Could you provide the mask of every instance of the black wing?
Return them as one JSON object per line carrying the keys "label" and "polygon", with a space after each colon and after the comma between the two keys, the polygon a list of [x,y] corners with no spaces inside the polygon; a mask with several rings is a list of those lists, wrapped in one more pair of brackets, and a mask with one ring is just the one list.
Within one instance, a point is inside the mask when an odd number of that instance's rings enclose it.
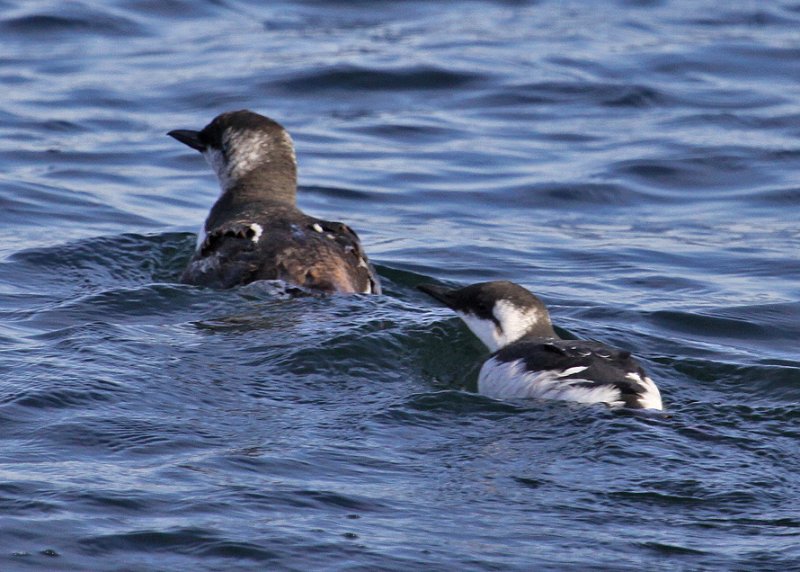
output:
{"label": "black wing", "polygon": [[368,258],[362,247],[357,233],[349,226],[341,222],[316,219],[309,224],[311,228],[333,242],[337,244],[348,266],[353,269],[354,281],[362,286],[361,291],[367,290],[372,293],[381,294],[381,285],[377,273]]}
{"label": "black wing", "polygon": [[321,220],[300,215],[292,217],[278,217],[251,222],[250,219],[225,222],[210,231],[190,262],[181,279],[185,283],[215,287],[226,288],[259,280],[281,280],[326,293],[341,292],[347,293],[358,292],[380,293],[380,282],[362,249],[356,233],[342,223]]}
{"label": "black wing", "polygon": [[256,280],[261,264],[261,258],[257,245],[253,240],[257,234],[257,227],[245,222],[230,222],[219,226],[207,233],[181,277],[181,282],[217,288],[229,288]]}
{"label": "black wing", "polygon": [[[563,377],[564,381],[574,387],[593,387],[611,385],[618,389],[625,404],[630,407],[640,407],[639,398],[652,389],[645,384],[646,373],[636,359],[632,357],[630,352],[609,347],[599,342],[576,340],[555,340],[547,342],[523,340],[505,347],[496,352],[493,357],[502,362],[524,360],[527,369],[532,371],[545,370],[565,371],[571,368],[586,368]],[[576,380],[570,383],[570,379]]]}

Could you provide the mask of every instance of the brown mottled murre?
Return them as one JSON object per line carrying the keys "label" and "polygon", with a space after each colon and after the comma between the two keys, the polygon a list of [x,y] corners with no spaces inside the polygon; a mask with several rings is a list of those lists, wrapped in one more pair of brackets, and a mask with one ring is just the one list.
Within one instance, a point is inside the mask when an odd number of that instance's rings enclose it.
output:
{"label": "brown mottled murre", "polygon": [[228,288],[260,280],[279,280],[321,293],[381,293],[380,281],[362,248],[357,234],[344,223],[322,220],[305,214],[296,206],[297,168],[293,142],[286,130],[274,120],[247,110],[222,113],[200,131],[175,129],[167,134],[202,153],[219,178],[221,193],[206,219],[196,250],[180,279],[183,283],[220,288]]}

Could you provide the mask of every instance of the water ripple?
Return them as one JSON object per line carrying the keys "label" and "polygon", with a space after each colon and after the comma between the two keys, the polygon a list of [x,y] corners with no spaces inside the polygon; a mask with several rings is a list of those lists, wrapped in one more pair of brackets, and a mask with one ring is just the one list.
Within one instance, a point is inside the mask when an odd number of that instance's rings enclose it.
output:
{"label": "water ripple", "polygon": [[285,89],[303,91],[329,89],[339,91],[346,91],[354,89],[372,91],[425,90],[456,89],[475,82],[480,78],[477,74],[430,68],[413,68],[409,69],[378,70],[366,69],[334,69],[307,76],[303,76],[282,82]]}
{"label": "water ripple", "polygon": [[[0,570],[153,570],[347,569],[351,570],[792,569],[799,557],[793,508],[798,486],[798,299],[798,100],[800,8],[791,0],[759,5],[629,0],[591,6],[542,2],[389,3],[374,11],[357,2],[208,2],[14,3],[1,0],[0,107],[0,428]],[[199,128],[222,110],[252,108],[284,122],[297,145],[301,207],[317,216],[345,221],[357,229],[386,286],[384,297],[289,297],[267,283],[221,292],[176,283],[218,188],[203,159],[164,134],[174,128]],[[562,335],[597,339],[634,351],[661,388],[667,411],[644,413],[556,402],[506,402],[475,395],[478,368],[489,354],[455,316],[414,289],[422,281],[453,285],[488,279],[514,279],[543,296]]]}

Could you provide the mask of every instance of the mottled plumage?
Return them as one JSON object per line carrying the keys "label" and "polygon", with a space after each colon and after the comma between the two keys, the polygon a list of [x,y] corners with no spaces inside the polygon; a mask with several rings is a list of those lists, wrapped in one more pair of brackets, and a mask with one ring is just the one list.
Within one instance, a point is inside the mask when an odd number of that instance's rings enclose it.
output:
{"label": "mottled plumage", "polygon": [[280,280],[324,293],[380,293],[380,281],[362,248],[357,234],[343,223],[318,219],[305,214],[296,207],[297,170],[294,147],[290,136],[277,122],[255,113],[245,110],[220,114],[201,131],[183,130],[170,131],[169,135],[202,153],[217,174],[222,192],[208,215],[195,252],[181,278],[184,283],[221,288],[227,288],[259,280]]}

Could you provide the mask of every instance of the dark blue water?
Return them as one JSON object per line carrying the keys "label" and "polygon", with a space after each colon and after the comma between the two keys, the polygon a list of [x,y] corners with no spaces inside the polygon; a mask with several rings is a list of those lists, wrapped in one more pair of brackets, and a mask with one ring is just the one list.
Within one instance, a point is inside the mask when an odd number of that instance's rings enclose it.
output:
{"label": "dark blue water", "polygon": [[[106,3],[45,1],[0,3],[0,570],[797,570],[800,566],[800,357],[800,3],[659,1],[577,2],[292,2],[118,0]],[[200,128],[222,110],[252,108],[284,123],[298,144],[301,207],[320,217],[345,220],[358,230],[385,283],[385,296],[283,299],[256,285],[222,293],[176,284],[217,188],[200,156],[164,135],[171,128]],[[468,392],[486,352],[458,320],[413,288],[422,280],[458,284],[497,278],[517,280],[546,299],[558,326],[575,337],[590,337],[630,349],[641,358],[662,390],[666,414],[638,414],[556,402],[501,403]]]}

